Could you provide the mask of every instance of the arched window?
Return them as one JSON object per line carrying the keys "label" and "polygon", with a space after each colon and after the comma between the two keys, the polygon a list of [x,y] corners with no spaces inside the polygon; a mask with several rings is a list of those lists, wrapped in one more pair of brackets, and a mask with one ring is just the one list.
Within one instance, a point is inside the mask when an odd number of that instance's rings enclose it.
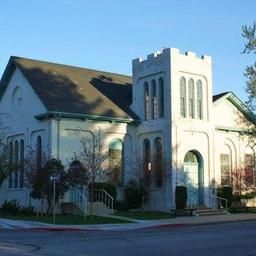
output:
{"label": "arched window", "polygon": [[25,140],[21,139],[20,144],[20,170],[19,185],[20,188],[23,188],[24,184],[24,141]]}
{"label": "arched window", "polygon": [[40,168],[42,164],[42,140],[41,136],[37,136],[36,151],[36,160],[37,168]]}
{"label": "arched window", "polygon": [[114,139],[110,142],[109,147],[109,167],[111,171],[111,177],[113,184],[120,185],[123,183],[122,175],[123,159],[123,144],[121,140],[119,139]]}
{"label": "arched window", "polygon": [[244,161],[245,177],[246,175],[245,180],[248,185],[256,184],[255,183],[255,155],[254,151],[251,147],[247,146],[245,149],[244,154]]}
{"label": "arched window", "polygon": [[159,81],[159,93],[158,108],[158,112],[159,118],[163,118],[164,116],[164,82],[163,78],[160,78]]}
{"label": "arched window", "polygon": [[144,85],[144,114],[145,120],[149,120],[149,86],[147,82],[145,82]]}
{"label": "arched window", "polygon": [[193,79],[189,79],[188,84],[188,96],[189,100],[188,98],[189,116],[190,118],[194,118],[195,116],[195,103],[194,86],[194,81]]}
{"label": "arched window", "polygon": [[148,139],[144,139],[143,146],[143,160],[144,178],[144,182],[146,186],[149,186],[151,183],[151,156],[150,141]]}
{"label": "arched window", "polygon": [[156,87],[156,81],[154,80],[152,80],[151,83],[152,96],[151,99],[151,110],[152,108],[151,117],[152,119],[156,119],[157,117],[157,102]]}
{"label": "arched window", "polygon": [[220,160],[221,178],[221,185],[225,185],[230,186],[231,184],[231,176],[232,166],[231,149],[228,145],[224,144],[221,149]]}
{"label": "arched window", "polygon": [[12,188],[13,176],[12,178],[13,162],[13,142],[10,142],[9,145],[9,150],[8,154],[9,162],[9,168],[10,172],[8,178],[8,187],[11,188]]}
{"label": "arched window", "polygon": [[157,187],[161,187],[163,182],[163,163],[162,146],[162,141],[159,137],[155,139],[155,155],[154,172],[154,182]]}
{"label": "arched window", "polygon": [[199,80],[197,82],[197,116],[199,119],[203,119],[203,93],[202,82],[203,81]]}
{"label": "arched window", "polygon": [[180,116],[182,117],[186,117],[186,81],[184,77],[181,77],[180,80]]}
{"label": "arched window", "polygon": [[14,144],[14,188],[18,188],[18,174],[19,158],[19,144],[17,140],[16,140]]}

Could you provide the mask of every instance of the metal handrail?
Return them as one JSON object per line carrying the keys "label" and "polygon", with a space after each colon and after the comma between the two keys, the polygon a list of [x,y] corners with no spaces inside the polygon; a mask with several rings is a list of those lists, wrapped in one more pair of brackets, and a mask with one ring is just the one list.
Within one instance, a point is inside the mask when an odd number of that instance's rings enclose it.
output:
{"label": "metal handrail", "polygon": [[[85,194],[87,189],[83,188],[84,193],[83,193],[77,188],[73,188],[73,190],[77,195],[75,199],[73,196],[71,201],[78,206],[78,207],[84,214],[84,216],[86,216],[88,209],[87,207],[88,199]],[[78,199],[77,197],[78,195]]]}
{"label": "metal handrail", "polygon": [[93,189],[93,198],[95,195],[94,193],[96,192],[96,198],[97,200],[95,201],[99,201],[101,202],[110,209],[113,214],[114,210],[114,198],[107,192],[103,189]]}
{"label": "metal handrail", "polygon": [[[225,198],[219,197],[214,195],[208,194],[208,196],[216,200],[215,204],[214,202],[214,206],[216,209],[220,209],[218,208],[222,209],[224,208],[224,211],[227,212],[228,204],[228,200]],[[223,206],[222,202],[224,202],[224,206]]]}

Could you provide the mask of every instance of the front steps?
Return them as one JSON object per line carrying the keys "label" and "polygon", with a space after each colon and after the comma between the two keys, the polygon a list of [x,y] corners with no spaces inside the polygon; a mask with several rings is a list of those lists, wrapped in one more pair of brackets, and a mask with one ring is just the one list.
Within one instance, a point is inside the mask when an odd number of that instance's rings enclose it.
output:
{"label": "front steps", "polygon": [[90,202],[88,202],[87,209],[87,214],[91,214],[92,213],[94,215],[108,215],[113,213],[113,210],[112,210],[108,207],[102,202],[97,201],[92,203]]}
{"label": "front steps", "polygon": [[224,215],[229,214],[225,211],[223,210],[225,209],[215,209],[204,207],[205,208],[201,207],[199,208],[197,208],[195,212],[196,216],[207,216],[220,215]]}

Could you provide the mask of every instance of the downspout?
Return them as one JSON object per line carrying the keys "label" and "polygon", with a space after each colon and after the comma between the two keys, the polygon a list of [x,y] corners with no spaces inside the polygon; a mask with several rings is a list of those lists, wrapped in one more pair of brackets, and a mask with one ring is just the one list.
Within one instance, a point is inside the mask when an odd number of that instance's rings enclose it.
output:
{"label": "downspout", "polygon": [[57,145],[56,154],[56,158],[59,159],[59,154],[60,148],[59,150],[60,144],[60,124],[61,116],[59,113],[57,120],[56,118],[57,122]]}

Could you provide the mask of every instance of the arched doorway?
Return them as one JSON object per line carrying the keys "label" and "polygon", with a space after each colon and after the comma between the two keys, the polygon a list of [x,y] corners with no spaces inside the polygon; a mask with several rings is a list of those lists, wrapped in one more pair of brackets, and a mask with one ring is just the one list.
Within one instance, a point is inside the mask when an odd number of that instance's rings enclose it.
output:
{"label": "arched doorway", "polygon": [[200,204],[204,204],[204,182],[203,163],[203,159],[201,155],[198,151],[194,150],[192,150],[187,152],[184,158],[184,181],[185,185],[187,188],[188,196],[187,205],[191,206],[195,206]]}

